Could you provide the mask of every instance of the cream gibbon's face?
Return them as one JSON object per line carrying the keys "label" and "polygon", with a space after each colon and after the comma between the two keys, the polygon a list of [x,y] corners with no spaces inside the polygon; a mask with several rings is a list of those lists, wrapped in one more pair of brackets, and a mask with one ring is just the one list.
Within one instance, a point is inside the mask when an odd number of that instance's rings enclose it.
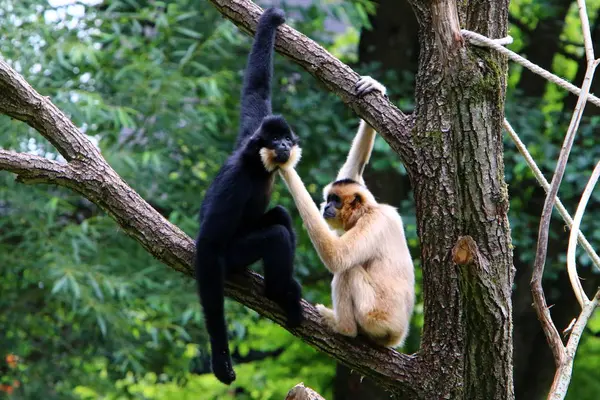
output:
{"label": "cream gibbon's face", "polygon": [[355,181],[350,179],[343,179],[332,183],[325,187],[324,192],[324,197],[325,201],[321,204],[321,212],[323,217],[331,228],[336,231],[346,231],[352,228],[363,214],[369,204],[374,200],[370,192],[366,188]]}

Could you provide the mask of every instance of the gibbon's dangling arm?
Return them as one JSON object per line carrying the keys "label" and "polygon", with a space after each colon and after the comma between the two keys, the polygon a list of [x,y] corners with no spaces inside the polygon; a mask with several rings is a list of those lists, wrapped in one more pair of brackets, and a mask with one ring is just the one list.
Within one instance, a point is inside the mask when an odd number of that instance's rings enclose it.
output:
{"label": "gibbon's dangling arm", "polygon": [[[356,135],[353,141],[346,160],[344,164],[339,171],[336,180],[351,179],[365,186],[363,177],[364,167],[368,164],[374,144],[376,133],[374,128],[369,125],[366,121],[360,119],[360,124]],[[363,76],[357,83],[355,87],[358,96],[363,96],[374,91],[380,91],[385,97],[387,88],[369,76]]]}
{"label": "gibbon's dangling arm", "polygon": [[354,227],[339,237],[330,230],[295,169],[291,168],[281,168],[279,171],[290,191],[313,244],[323,262],[332,273],[338,273],[368,261],[376,255],[385,223],[381,221],[379,213],[366,214],[360,218]]}

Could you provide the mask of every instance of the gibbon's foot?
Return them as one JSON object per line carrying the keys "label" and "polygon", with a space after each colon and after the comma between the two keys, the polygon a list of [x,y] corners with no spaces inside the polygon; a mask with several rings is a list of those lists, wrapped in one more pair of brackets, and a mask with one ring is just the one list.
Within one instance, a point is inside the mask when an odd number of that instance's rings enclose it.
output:
{"label": "gibbon's foot", "polygon": [[269,18],[268,19],[277,26],[281,25],[281,24],[285,23],[286,19],[285,16],[285,12],[281,9],[274,7],[272,7],[265,10],[260,18],[261,20]]}
{"label": "gibbon's foot", "polygon": [[287,318],[286,322],[286,326],[290,328],[295,328],[301,325],[304,319],[302,312],[302,307],[300,299],[290,299],[284,308]]}
{"label": "gibbon's foot", "polygon": [[236,379],[236,375],[234,371],[232,366],[232,362],[229,353],[222,351],[224,352],[213,353],[211,359],[211,364],[212,370],[216,378],[221,382],[228,385],[232,383]]}
{"label": "gibbon's foot", "polygon": [[337,332],[336,325],[335,315],[333,310],[328,308],[321,304],[316,304],[316,306],[315,306],[321,317],[322,322],[326,325],[332,330],[336,332]]}
{"label": "gibbon's foot", "polygon": [[302,312],[301,297],[301,288],[298,282],[293,279],[287,291],[283,293],[280,291],[271,290],[267,287],[265,290],[265,296],[269,299],[277,303],[284,311],[286,315],[286,326],[289,328],[299,327],[304,319]]}
{"label": "gibbon's foot", "polygon": [[386,91],[386,87],[371,77],[369,76],[364,76],[359,79],[355,86],[357,96],[363,96],[374,91],[378,91],[387,97]]}

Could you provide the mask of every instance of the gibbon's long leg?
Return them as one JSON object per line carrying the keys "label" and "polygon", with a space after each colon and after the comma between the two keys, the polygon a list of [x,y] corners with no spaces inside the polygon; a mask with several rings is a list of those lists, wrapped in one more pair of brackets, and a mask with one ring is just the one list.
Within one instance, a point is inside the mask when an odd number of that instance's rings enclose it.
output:
{"label": "gibbon's long leg", "polygon": [[239,146],[245,138],[257,130],[265,116],[272,114],[271,95],[271,85],[273,70],[273,63],[274,41],[277,27],[286,21],[282,10],[269,8],[260,17],[251,51],[249,55],[245,72],[241,100],[240,131],[237,144]]}
{"label": "gibbon's long leg", "polygon": [[224,315],[224,290],[225,270],[222,259],[215,248],[215,244],[204,240],[198,240],[196,246],[196,271],[199,291],[206,327],[210,337],[211,353],[211,363],[214,374],[221,382],[231,383],[235,378],[228,346],[227,327]]}
{"label": "gibbon's long leg", "polygon": [[333,310],[319,304],[316,307],[326,324],[335,331],[346,336],[355,337],[357,334],[357,324],[352,296],[353,292],[350,283],[350,275],[354,272],[351,270],[334,276],[332,283],[332,294]]}
{"label": "gibbon's long leg", "polygon": [[293,228],[293,222],[291,217],[288,211],[281,205],[277,205],[265,213],[261,219],[260,227],[266,227],[278,224],[284,226],[289,232],[291,239],[292,249],[296,249],[296,234]]}
{"label": "gibbon's long leg", "polygon": [[275,224],[256,231],[234,241],[227,249],[226,263],[228,271],[237,270],[251,264],[259,259],[263,259],[265,283],[265,295],[281,306],[286,313],[288,324],[293,327],[299,325],[302,318],[300,301],[301,295],[301,287],[293,277],[293,269],[294,247],[292,247],[293,240],[288,229],[284,225]]}

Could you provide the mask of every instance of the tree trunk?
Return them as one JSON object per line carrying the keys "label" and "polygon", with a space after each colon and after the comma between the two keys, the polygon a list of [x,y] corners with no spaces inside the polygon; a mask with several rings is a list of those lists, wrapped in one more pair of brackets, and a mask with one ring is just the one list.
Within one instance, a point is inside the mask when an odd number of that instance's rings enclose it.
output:
{"label": "tree trunk", "polygon": [[459,18],[465,28],[492,38],[500,38],[506,36],[508,1],[461,2],[457,10],[455,1],[416,1],[412,2],[419,23],[421,48],[416,86],[416,118],[413,133],[414,153],[404,158],[414,188],[417,211],[418,231],[421,239],[425,320],[422,347],[426,363],[440,375],[438,390],[441,397],[456,399],[513,399],[512,362],[512,308],[510,295],[513,278],[511,239],[507,216],[508,196],[504,175],[502,128],[507,66],[506,59],[496,53],[466,45],[460,33]]}

